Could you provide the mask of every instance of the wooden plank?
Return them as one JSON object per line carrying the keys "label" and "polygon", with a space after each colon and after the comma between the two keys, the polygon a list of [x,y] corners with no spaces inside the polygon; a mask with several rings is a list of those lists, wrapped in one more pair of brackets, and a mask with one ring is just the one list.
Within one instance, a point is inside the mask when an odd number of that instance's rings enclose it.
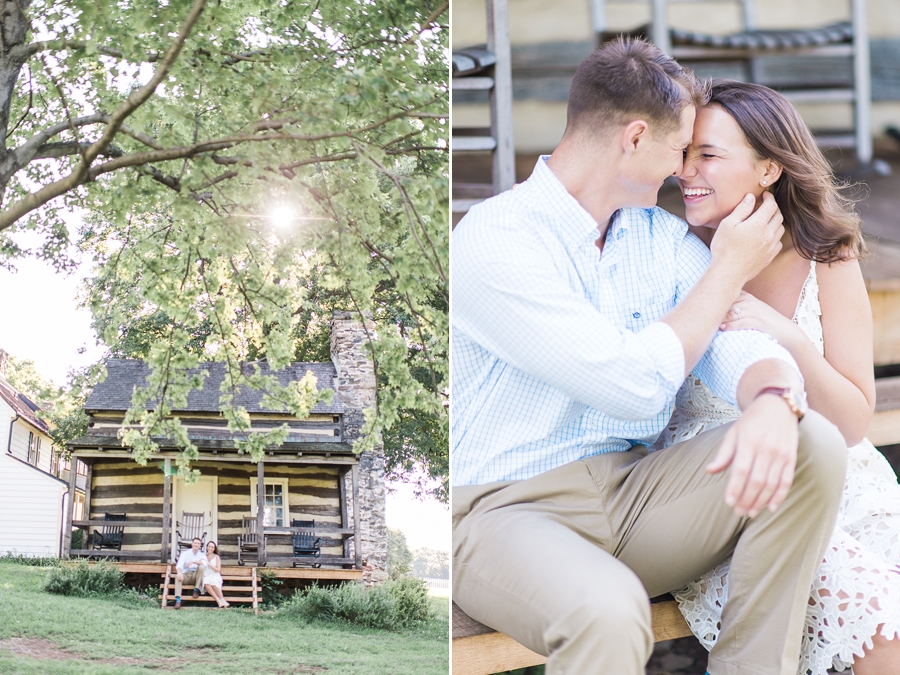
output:
{"label": "wooden plank", "polygon": [[[546,663],[546,657],[536,653],[525,647],[503,633],[493,631],[461,637],[454,637],[452,641],[452,675],[488,675]],[[662,601],[651,604],[651,619],[655,642],[690,636],[691,633],[674,600]],[[454,636],[458,622],[456,614],[459,610],[455,608],[454,615]],[[479,626],[474,620],[468,620]]]}
{"label": "wooden plank", "polygon": [[488,675],[542,664],[546,662],[546,657],[529,650],[505,634],[495,632],[463,638],[455,638],[452,642],[452,675]]}
{"label": "wooden plank", "polygon": [[861,267],[866,287],[869,292],[885,292],[900,291],[900,244],[866,237],[866,243],[869,249],[869,255],[861,261]]}
{"label": "wooden plank", "polygon": [[866,436],[872,444],[876,446],[891,445],[900,443],[900,408],[896,409],[880,411],[874,414],[868,428]]}
{"label": "wooden plank", "polygon": [[[116,521],[120,523],[124,523],[126,528],[132,527],[137,528],[145,527],[146,528],[156,528],[160,527],[162,521],[158,519],[149,520],[145,519],[135,520],[127,519],[124,521]],[[110,521],[102,519],[93,519],[91,520],[85,520],[73,521],[72,525],[76,527],[101,527],[110,525]]]}
{"label": "wooden plank", "polygon": [[252,606],[255,614],[259,614],[258,591],[258,586],[257,569],[255,566],[252,570]]}
{"label": "wooden plank", "polygon": [[876,366],[900,363],[900,289],[893,291],[869,291],[868,295],[872,310],[873,322],[873,350],[874,362]]}
{"label": "wooden plank", "polygon": [[[77,479],[77,458],[71,455],[70,464],[68,490],[68,499],[63,536],[63,547],[62,556],[67,559],[70,557],[71,553],[72,526],[74,517],[74,510]],[[87,542],[83,539],[89,535],[85,532],[82,541],[84,546]]]}
{"label": "wooden plank", "polygon": [[691,636],[691,630],[674,600],[668,600],[663,602],[656,602],[651,605],[651,621],[654,638],[654,642],[658,642],[668,640]]}
{"label": "wooden plank", "polygon": [[[344,469],[339,472],[339,491],[341,524],[341,528],[348,528],[349,524],[348,517],[347,503],[346,486],[346,479],[347,471]],[[344,537],[343,544],[343,554],[346,558],[349,554],[349,539]]]}
{"label": "wooden plank", "polygon": [[320,568],[316,569],[306,568],[291,568],[267,567],[267,569],[275,573],[276,578],[281,579],[308,579],[339,580],[353,580],[362,578],[362,571],[354,569],[332,569]]}
{"label": "wooden plank", "polygon": [[[166,571],[164,581],[164,587],[161,604],[162,608],[165,608],[167,605],[169,592],[171,573],[171,567],[167,564]],[[174,583],[172,586],[174,590]]]}
{"label": "wooden plank", "polygon": [[492,77],[483,77],[475,76],[473,77],[455,77],[452,79],[451,88],[455,91],[467,90],[468,91],[486,91],[491,89],[495,83]]}
{"label": "wooden plank", "polygon": [[83,515],[89,519],[91,516],[91,505],[92,489],[93,467],[92,463],[86,462],[87,469],[85,481],[85,503]]}
{"label": "wooden plank", "polygon": [[125,550],[121,551],[109,550],[78,549],[70,551],[70,555],[75,556],[104,557],[103,558],[111,557],[132,558],[145,558],[150,560],[159,559],[159,553],[158,549],[142,550]]}
{"label": "wooden plank", "polygon": [[123,562],[118,562],[117,566],[119,570],[125,573],[144,574],[155,574],[164,575],[169,566],[158,563],[145,563]]}
{"label": "wooden plank", "polygon": [[861,267],[868,294],[873,316],[874,350],[874,362],[876,366],[900,363],[900,245],[884,240],[867,238],[866,243],[869,249],[869,255],[861,261]]}
{"label": "wooden plank", "polygon": [[261,566],[265,566],[265,536],[264,532],[265,512],[264,506],[265,500],[264,473],[264,460],[259,460],[257,467],[257,531],[258,535],[257,556],[257,563]]}
{"label": "wooden plank", "polygon": [[452,136],[451,143],[451,149],[455,152],[485,152],[494,150],[497,146],[497,140],[489,136],[478,137],[460,136]]}
{"label": "wooden plank", "polygon": [[163,517],[161,537],[161,562],[168,562],[169,558],[171,526],[171,496],[172,492],[171,479],[171,459],[167,457],[164,461],[164,479],[163,502]]}

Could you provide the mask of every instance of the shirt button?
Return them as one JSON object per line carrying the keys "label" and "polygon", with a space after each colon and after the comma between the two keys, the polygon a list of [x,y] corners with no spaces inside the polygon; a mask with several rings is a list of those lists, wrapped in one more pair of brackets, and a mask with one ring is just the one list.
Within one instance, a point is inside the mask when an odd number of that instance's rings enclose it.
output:
{"label": "shirt button", "polygon": [[616,238],[618,239],[622,239],[626,234],[626,230],[620,229],[617,231]]}
{"label": "shirt button", "polygon": [[632,314],[633,318],[637,319],[641,317],[641,313],[639,312],[635,312]]}

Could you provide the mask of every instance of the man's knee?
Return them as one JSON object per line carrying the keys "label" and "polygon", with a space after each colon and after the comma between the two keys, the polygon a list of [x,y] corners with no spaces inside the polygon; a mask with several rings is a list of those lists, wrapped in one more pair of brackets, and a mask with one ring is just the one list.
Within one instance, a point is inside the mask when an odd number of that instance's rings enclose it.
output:
{"label": "man's knee", "polygon": [[637,577],[622,580],[613,593],[608,587],[602,592],[587,591],[571,606],[570,611],[547,627],[544,637],[549,652],[580,652],[583,658],[585,650],[598,656],[613,653],[625,654],[630,652],[646,662],[652,650],[653,640],[649,599]]}
{"label": "man's knee", "polygon": [[843,490],[847,465],[847,447],[843,437],[835,425],[811,409],[805,416],[799,427],[799,435],[796,482],[806,482],[813,493],[819,495],[824,499],[836,502]]}

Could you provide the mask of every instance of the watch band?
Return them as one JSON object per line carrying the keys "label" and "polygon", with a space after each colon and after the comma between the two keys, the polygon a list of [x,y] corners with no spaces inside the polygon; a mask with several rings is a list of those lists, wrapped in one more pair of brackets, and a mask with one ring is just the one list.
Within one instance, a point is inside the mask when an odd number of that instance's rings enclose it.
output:
{"label": "watch band", "polygon": [[758,392],[754,398],[754,400],[765,394],[773,394],[782,398],[788,405],[791,411],[797,418],[798,422],[802,420],[806,412],[805,397],[801,394],[798,396],[796,392],[790,388],[782,387],[765,387]]}

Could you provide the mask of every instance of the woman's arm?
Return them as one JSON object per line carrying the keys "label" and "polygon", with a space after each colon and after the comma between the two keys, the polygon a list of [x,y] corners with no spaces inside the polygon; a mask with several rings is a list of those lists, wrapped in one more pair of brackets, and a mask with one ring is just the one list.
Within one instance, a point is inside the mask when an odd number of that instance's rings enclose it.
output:
{"label": "woman's arm", "polygon": [[[838,426],[848,445],[854,445],[863,439],[874,410],[875,398],[873,366],[873,340],[871,312],[858,260],[852,260],[829,265],[819,264],[817,270],[825,350],[824,359],[798,326],[761,301],[748,294],[742,295],[729,312],[724,329],[752,328],[770,333],[791,353],[803,373],[809,406]],[[741,309],[740,316],[735,315],[735,309]]]}

